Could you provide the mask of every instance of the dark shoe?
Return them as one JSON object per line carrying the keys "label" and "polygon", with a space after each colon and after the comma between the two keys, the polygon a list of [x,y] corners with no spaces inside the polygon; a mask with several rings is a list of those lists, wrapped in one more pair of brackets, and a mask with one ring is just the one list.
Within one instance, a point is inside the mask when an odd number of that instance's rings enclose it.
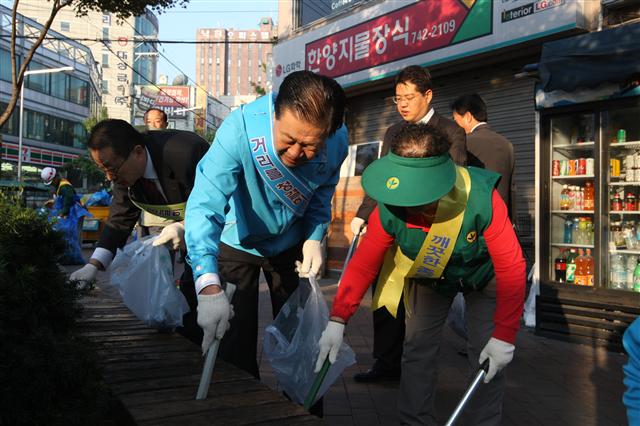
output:
{"label": "dark shoe", "polygon": [[365,372],[354,375],[354,381],[361,383],[372,383],[386,381],[396,381],[400,379],[400,369],[390,369],[378,368],[375,366]]}

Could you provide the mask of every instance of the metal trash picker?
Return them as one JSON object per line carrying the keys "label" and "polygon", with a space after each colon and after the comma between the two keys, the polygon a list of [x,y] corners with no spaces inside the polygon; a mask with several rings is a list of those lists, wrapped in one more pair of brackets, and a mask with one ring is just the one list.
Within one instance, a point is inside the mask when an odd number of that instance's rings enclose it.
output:
{"label": "metal trash picker", "polygon": [[[322,366],[320,371],[316,375],[313,383],[306,397],[303,405],[306,410],[310,409],[314,402],[317,394],[330,368],[331,364],[327,355]],[[348,263],[352,257],[360,236],[360,232],[355,234],[350,245],[346,258],[343,265],[343,268],[338,281],[338,285],[340,284]]]}
{"label": "metal trash picker", "polygon": [[345,260],[343,266],[338,282],[338,286],[339,285],[342,279],[348,263],[353,255],[354,251],[357,246],[359,239],[360,235],[360,231],[358,234],[354,235],[354,236],[351,243]]}
{"label": "metal trash picker", "polygon": [[[216,338],[208,349],[200,381],[195,399],[198,400],[206,399],[210,385],[212,375],[220,343],[220,339]],[[226,284],[225,295],[230,303],[236,288],[236,284],[228,283]]]}
{"label": "metal trash picker", "polygon": [[446,424],[446,426],[453,426],[462,412],[466,404],[467,404],[471,397],[477,389],[488,372],[489,366],[489,359],[486,359],[480,367],[470,386],[468,388],[452,414]]}

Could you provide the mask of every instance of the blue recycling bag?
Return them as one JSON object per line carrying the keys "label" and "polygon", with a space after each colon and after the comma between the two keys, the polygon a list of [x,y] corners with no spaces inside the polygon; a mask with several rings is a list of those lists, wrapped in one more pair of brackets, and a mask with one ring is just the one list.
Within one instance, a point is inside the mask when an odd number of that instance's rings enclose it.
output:
{"label": "blue recycling bag", "polygon": [[80,197],[75,194],[74,202],[66,217],[59,217],[59,212],[62,210],[63,197],[56,197],[52,211],[50,216],[50,220],[53,224],[52,228],[57,231],[62,233],[65,241],[65,250],[59,264],[66,265],[74,265],[85,264],[86,262],[82,255],[81,248],[80,231],[79,223],[82,217],[87,216],[92,216],[80,203]]}

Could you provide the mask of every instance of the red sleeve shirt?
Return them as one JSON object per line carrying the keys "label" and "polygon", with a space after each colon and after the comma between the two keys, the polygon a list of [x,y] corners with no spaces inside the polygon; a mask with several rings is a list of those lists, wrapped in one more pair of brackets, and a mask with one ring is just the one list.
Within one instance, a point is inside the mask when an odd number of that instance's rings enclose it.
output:
{"label": "red sleeve shirt", "polygon": [[[519,327],[524,301],[526,268],[521,248],[509,219],[506,205],[495,189],[492,194],[492,220],[483,235],[493,263],[496,279],[496,308],[493,319],[495,327],[492,336],[506,342],[513,343]],[[341,318],[346,322],[357,309],[366,291],[379,272],[387,249],[393,245],[394,238],[382,228],[377,207],[369,217],[366,234],[348,265],[334,301],[331,315]],[[412,227],[421,226],[410,219],[406,226]]]}

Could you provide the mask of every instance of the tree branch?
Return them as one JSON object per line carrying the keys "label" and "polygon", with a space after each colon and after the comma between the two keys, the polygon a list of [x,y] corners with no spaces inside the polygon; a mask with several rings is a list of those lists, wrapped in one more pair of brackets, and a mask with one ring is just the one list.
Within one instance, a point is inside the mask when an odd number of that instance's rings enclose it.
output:
{"label": "tree branch", "polygon": [[[0,128],[8,120],[15,107],[22,88],[22,83],[24,79],[24,74],[36,51],[40,47],[54,20],[58,12],[64,7],[72,3],[66,0],[54,0],[52,9],[49,17],[44,25],[38,38],[32,45],[21,64],[19,72],[17,71],[16,54],[16,43],[17,11],[19,0],[15,0],[12,12],[11,52],[12,76],[12,95],[7,107],[4,112],[0,115]],[[24,27],[24,20],[22,24]]]}

